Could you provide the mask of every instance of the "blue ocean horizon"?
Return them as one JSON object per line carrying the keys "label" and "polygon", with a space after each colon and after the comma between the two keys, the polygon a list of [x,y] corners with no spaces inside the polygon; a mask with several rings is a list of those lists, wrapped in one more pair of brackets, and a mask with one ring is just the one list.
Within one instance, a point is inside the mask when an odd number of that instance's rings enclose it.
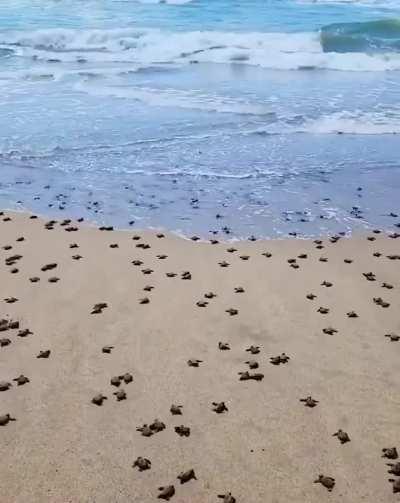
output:
{"label": "blue ocean horizon", "polygon": [[0,191],[0,206],[58,217],[76,216],[125,228],[132,222],[139,228],[157,227],[186,234],[196,233],[206,236],[211,232],[237,238],[253,235],[265,237],[287,236],[289,232],[307,236],[376,227],[392,229],[400,209],[400,2],[396,0],[244,0],[167,0],[162,2],[123,0],[13,0],[0,4]]}

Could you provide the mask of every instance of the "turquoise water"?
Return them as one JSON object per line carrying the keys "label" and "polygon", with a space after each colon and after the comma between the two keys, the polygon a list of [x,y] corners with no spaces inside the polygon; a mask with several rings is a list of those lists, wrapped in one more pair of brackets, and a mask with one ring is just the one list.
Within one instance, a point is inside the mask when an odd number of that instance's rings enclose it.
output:
{"label": "turquoise water", "polygon": [[[234,235],[281,235],[293,231],[306,235],[377,225],[391,227],[394,221],[385,215],[397,210],[400,179],[400,1],[366,0],[355,1],[257,0],[81,1],[73,0],[12,0],[0,3],[0,205],[58,215],[63,212],[126,227],[132,219],[138,227],[153,226],[188,232],[229,231]],[[217,212],[225,218],[215,220]]]}

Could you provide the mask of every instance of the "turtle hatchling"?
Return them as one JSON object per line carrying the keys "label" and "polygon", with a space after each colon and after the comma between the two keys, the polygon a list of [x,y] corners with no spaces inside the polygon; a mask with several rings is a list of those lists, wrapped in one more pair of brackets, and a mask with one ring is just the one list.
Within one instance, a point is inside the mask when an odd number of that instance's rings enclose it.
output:
{"label": "turtle hatchling", "polygon": [[199,367],[199,364],[202,363],[202,360],[193,359],[189,359],[187,362],[188,366],[193,367]]}
{"label": "turtle hatchling", "polygon": [[385,334],[385,337],[391,338],[389,339],[393,342],[396,342],[400,340],[400,336],[396,334],[392,333],[388,333],[390,334]]}
{"label": "turtle hatchling", "polygon": [[257,361],[254,360],[250,360],[245,362],[249,367],[251,369],[255,369],[259,367],[259,365]]}
{"label": "turtle hatchling", "polygon": [[126,400],[127,396],[126,392],[122,389],[119,390],[113,393],[116,396],[117,400],[118,401]]}
{"label": "turtle hatchling", "polygon": [[119,376],[113,376],[110,380],[110,384],[114,386],[119,387],[121,383],[121,377]]}
{"label": "turtle hatchling", "polygon": [[392,463],[390,463],[386,464],[390,467],[391,467],[388,471],[388,473],[393,474],[399,476],[400,476],[400,462],[398,462],[394,464]]}
{"label": "turtle hatchling", "polygon": [[175,489],[173,485],[169,485],[171,486],[159,487],[158,489],[160,492],[157,497],[160,499],[163,499],[168,501],[173,497],[175,493]]}
{"label": "turtle hatchling", "polygon": [[8,424],[11,421],[16,421],[16,419],[10,416],[10,414],[6,413],[8,414],[0,415],[0,426],[4,426]]}
{"label": "turtle hatchling", "polygon": [[190,428],[186,426],[182,425],[181,425],[174,428],[176,433],[182,437],[189,437],[190,435]]}
{"label": "turtle hatchling", "polygon": [[211,409],[215,412],[219,414],[224,412],[227,411],[228,411],[228,409],[225,404],[225,402],[212,402],[213,409]]}
{"label": "turtle hatchling", "polygon": [[341,443],[342,444],[346,443],[350,441],[350,438],[348,434],[344,431],[340,429],[335,433],[332,435],[337,437]]}
{"label": "turtle hatchling", "polygon": [[229,493],[218,495],[218,499],[219,498],[223,500],[223,503],[236,503],[236,500],[232,495],[230,491]]}
{"label": "turtle hatchling", "polygon": [[37,356],[37,358],[45,358],[47,359],[50,355],[51,351],[49,350],[41,350]]}
{"label": "turtle hatchling", "polygon": [[17,382],[17,385],[20,386],[30,382],[29,378],[21,374],[21,375],[16,378],[13,379],[13,381]]}
{"label": "turtle hatchling", "polygon": [[252,354],[256,354],[260,353],[260,349],[259,346],[255,346],[251,345],[250,347],[246,349],[246,352],[250,352]]}
{"label": "turtle hatchling", "polygon": [[218,348],[221,350],[230,350],[230,347],[229,343],[227,343],[219,342],[218,344]]}
{"label": "turtle hatchling", "polygon": [[316,483],[320,483],[330,492],[331,492],[335,485],[335,479],[331,477],[322,475],[319,475],[318,479],[313,482]]}
{"label": "turtle hatchling", "polygon": [[148,459],[142,457],[138,457],[135,461],[132,466],[133,468],[137,467],[141,473],[142,470],[143,471],[147,470],[151,468],[151,461]]}
{"label": "turtle hatchling", "polygon": [[382,450],[383,454],[382,457],[383,457],[394,460],[398,458],[398,453],[396,447],[391,447],[393,448],[383,448]]}
{"label": "turtle hatchling", "polygon": [[91,400],[93,404],[100,406],[104,403],[102,402],[108,398],[100,393],[96,395]]}
{"label": "turtle hatchling", "polygon": [[11,383],[4,381],[0,381],[0,391],[6,391],[12,386]]}
{"label": "turtle hatchling", "polygon": [[315,407],[319,402],[319,401],[314,399],[310,396],[308,396],[308,397],[300,399],[301,402],[304,402],[304,405],[311,408]]}
{"label": "turtle hatchling", "polygon": [[165,424],[157,419],[155,419],[151,425],[150,423],[150,429],[153,431],[158,432],[162,431],[166,428]]}
{"label": "turtle hatchling", "polygon": [[180,473],[177,478],[179,479],[181,484],[185,483],[193,479],[196,480],[197,480],[195,473],[193,469],[189,469],[189,470]]}
{"label": "turtle hatchling", "polygon": [[145,424],[141,427],[137,427],[136,430],[137,431],[141,432],[142,436],[149,437],[153,435],[154,433],[150,427],[146,424]]}
{"label": "turtle hatchling", "polygon": [[172,404],[170,408],[170,411],[172,415],[182,415],[182,405],[178,405]]}
{"label": "turtle hatchling", "polygon": [[124,384],[128,384],[133,381],[133,377],[130,373],[126,373],[123,375],[119,376],[119,379],[123,380],[126,383]]}

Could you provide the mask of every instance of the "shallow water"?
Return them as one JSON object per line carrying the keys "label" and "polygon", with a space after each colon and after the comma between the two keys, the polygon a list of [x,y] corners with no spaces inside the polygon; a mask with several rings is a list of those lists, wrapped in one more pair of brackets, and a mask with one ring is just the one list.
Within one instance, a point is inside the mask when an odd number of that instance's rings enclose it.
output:
{"label": "shallow water", "polygon": [[0,4],[0,205],[56,215],[76,215],[124,227],[132,220],[139,227],[158,227],[206,235],[210,230],[230,232],[229,236],[273,236],[296,232],[307,235],[371,226],[392,227],[396,220],[386,214],[399,211],[400,160],[400,2],[392,1],[208,0],[132,1],[14,0]]}

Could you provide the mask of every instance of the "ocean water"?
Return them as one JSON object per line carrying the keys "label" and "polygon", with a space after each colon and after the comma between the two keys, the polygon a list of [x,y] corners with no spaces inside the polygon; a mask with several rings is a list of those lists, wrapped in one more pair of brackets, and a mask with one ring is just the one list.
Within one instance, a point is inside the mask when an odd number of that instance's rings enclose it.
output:
{"label": "ocean water", "polygon": [[232,237],[256,236],[313,235],[379,226],[390,230],[400,220],[388,215],[400,211],[400,0],[164,0],[10,0],[0,3],[0,206],[60,217],[71,215],[124,227],[155,227],[207,236],[212,232]]}

